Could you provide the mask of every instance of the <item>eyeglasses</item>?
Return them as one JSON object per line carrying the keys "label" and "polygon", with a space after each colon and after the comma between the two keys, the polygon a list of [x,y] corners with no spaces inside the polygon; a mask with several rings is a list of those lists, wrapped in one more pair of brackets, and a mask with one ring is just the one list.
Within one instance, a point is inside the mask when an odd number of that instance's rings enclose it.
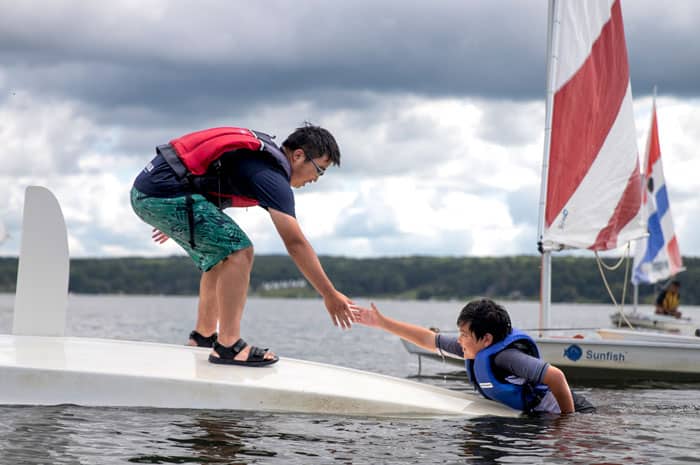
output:
{"label": "eyeglasses", "polygon": [[324,175],[326,169],[325,168],[321,168],[308,154],[305,154],[308,160],[311,162],[315,169],[318,177],[320,177]]}

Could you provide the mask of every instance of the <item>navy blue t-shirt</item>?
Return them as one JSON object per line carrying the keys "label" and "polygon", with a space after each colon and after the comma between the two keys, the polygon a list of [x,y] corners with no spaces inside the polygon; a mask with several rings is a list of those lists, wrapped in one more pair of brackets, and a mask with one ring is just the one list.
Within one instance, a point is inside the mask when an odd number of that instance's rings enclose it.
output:
{"label": "navy blue t-shirt", "polygon": [[[294,195],[289,181],[281,167],[271,157],[259,152],[225,154],[221,157],[224,175],[219,178],[213,178],[200,184],[195,193],[201,193],[217,203],[214,198],[206,195],[207,192],[231,193],[257,200],[260,206],[266,209],[271,208],[295,217],[295,204]],[[172,169],[161,155],[157,154],[153,160],[147,164],[134,181],[134,187],[144,194],[155,197],[176,197],[195,192],[193,188],[179,180]]]}

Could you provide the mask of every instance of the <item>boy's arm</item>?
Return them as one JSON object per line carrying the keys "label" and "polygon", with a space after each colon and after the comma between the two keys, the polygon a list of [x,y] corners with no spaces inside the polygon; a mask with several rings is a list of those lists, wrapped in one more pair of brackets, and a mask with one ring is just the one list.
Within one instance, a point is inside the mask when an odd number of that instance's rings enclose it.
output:
{"label": "boy's arm", "polygon": [[290,256],[302,273],[321,296],[334,324],[339,325],[343,328],[350,328],[353,316],[349,306],[353,301],[336,290],[332,283],[325,273],[319,260],[311,245],[305,237],[296,219],[288,214],[269,208],[271,218]]}
{"label": "boy's arm", "polygon": [[431,351],[436,351],[435,338],[435,333],[429,329],[416,325],[391,318],[380,313],[376,306],[372,303],[370,309],[355,305],[351,305],[351,309],[355,312],[355,321],[364,325],[378,328],[400,337],[416,345]]}
{"label": "boy's arm", "polygon": [[510,348],[498,353],[494,359],[495,365],[501,369],[507,372],[524,379],[528,382],[536,384],[542,383],[547,385],[554,396],[559,406],[562,413],[570,413],[574,411],[573,398],[568,383],[564,374],[561,370],[540,359],[527,354],[515,348]]}
{"label": "boy's arm", "polygon": [[561,413],[574,413],[574,403],[570,388],[563,372],[559,369],[551,365],[549,365],[543,377],[543,383],[547,385],[557,401],[558,402]]}

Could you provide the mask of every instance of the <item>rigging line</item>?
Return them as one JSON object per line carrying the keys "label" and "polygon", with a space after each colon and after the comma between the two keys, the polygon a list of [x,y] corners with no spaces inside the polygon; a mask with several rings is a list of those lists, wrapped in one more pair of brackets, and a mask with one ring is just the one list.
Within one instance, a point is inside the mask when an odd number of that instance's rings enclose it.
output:
{"label": "rigging line", "polygon": [[[626,290],[629,271],[630,243],[629,241],[627,244],[625,253],[614,267],[609,267],[604,264],[597,251],[595,251],[596,261],[602,279],[609,296],[613,304],[618,310],[622,319],[631,329],[635,329],[623,311],[624,307],[624,302],[626,294]],[[627,258],[621,299],[619,306],[604,272],[604,267],[610,271],[616,270],[622,263]],[[618,328],[622,322],[618,319]]]}
{"label": "rigging line", "polygon": [[[624,312],[624,305],[629,276],[630,262],[630,252],[631,248],[630,246],[630,242],[628,242],[627,251],[625,271],[623,282],[623,288],[620,307],[619,312],[622,318],[631,329],[634,329],[626,314]],[[620,327],[622,322],[618,318],[618,327]]]}
{"label": "rigging line", "polygon": [[[614,271],[618,268],[619,268],[622,263],[627,257],[623,253],[623,255],[618,262],[614,265],[607,265],[600,256],[599,256],[597,251],[595,251],[596,259],[601,263],[604,268],[610,271]],[[629,242],[628,244],[628,249],[629,247]]]}

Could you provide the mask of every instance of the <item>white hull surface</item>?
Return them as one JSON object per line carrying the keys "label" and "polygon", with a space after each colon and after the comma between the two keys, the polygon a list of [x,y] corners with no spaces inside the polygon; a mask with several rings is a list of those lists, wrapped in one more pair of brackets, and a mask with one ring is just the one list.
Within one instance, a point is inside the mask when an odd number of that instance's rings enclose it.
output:
{"label": "white hull surface", "polygon": [[700,346],[700,337],[694,336],[687,336],[658,332],[623,329],[599,329],[596,331],[603,339],[610,340],[644,341],[651,342],[664,342],[675,343],[694,344]]}
{"label": "white hull surface", "polygon": [[210,350],[172,345],[99,339],[0,335],[0,404],[23,405],[76,404],[86,406],[119,406],[175,408],[251,410],[256,411],[375,416],[459,415],[469,417],[485,415],[517,416],[518,412],[493,402],[470,395],[407,380],[324,364],[284,358],[272,366],[261,368],[222,366],[209,363],[207,359]]}
{"label": "white hull surface", "polygon": [[[590,334],[583,337],[552,337],[534,338],[540,350],[543,359],[563,370],[569,381],[579,384],[593,384],[603,382],[625,383],[632,381],[682,381],[695,382],[700,381],[700,345],[689,338],[677,336],[668,336],[663,339],[650,337],[637,339],[631,336],[619,338],[615,340],[602,338],[597,334]],[[407,351],[418,356],[442,361],[443,357],[402,340]],[[445,357],[444,360],[456,367],[464,368],[464,360]]]}
{"label": "white hull surface", "polygon": [[637,312],[626,313],[623,318],[618,311],[610,315],[612,323],[620,328],[624,329],[628,326],[627,321],[635,328],[640,328],[651,329],[673,333],[685,336],[691,336],[700,335],[700,327],[688,318],[677,318],[670,316],[653,314],[649,315]]}
{"label": "white hull surface", "polygon": [[583,338],[557,337],[535,338],[537,344],[544,359],[563,370],[569,379],[579,382],[614,381],[623,383],[630,381],[700,381],[700,344],[680,342],[629,340],[608,340],[592,334]]}

